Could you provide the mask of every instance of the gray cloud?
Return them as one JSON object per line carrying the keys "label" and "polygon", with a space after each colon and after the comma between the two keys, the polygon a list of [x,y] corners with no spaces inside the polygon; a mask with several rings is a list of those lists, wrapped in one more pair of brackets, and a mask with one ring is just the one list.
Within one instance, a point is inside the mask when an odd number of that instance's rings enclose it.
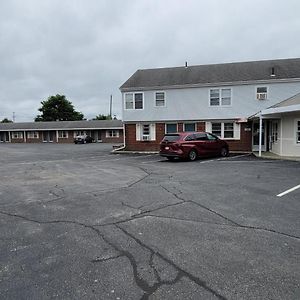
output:
{"label": "gray cloud", "polygon": [[51,0],[0,1],[0,118],[11,117],[14,110],[18,121],[31,121],[37,113],[40,102],[49,96],[58,93],[65,94],[70,101],[89,118],[101,113],[108,113],[110,93],[114,95],[114,113],[121,117],[121,96],[118,88],[136,69],[183,65],[186,60],[191,64],[201,64],[278,58],[299,57],[300,51],[299,37],[300,21],[298,14],[300,7],[299,1],[289,0],[284,1],[258,0],[222,0],[203,1],[197,0],[163,0],[115,0],[99,1],[69,0],[65,1]]}

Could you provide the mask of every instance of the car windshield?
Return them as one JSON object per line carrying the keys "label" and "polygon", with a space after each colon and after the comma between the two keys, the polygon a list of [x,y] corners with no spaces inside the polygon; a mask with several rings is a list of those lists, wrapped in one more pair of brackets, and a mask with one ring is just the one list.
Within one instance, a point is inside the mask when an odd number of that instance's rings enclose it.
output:
{"label": "car windshield", "polygon": [[163,141],[167,142],[171,142],[178,141],[180,139],[180,135],[176,134],[171,134],[173,135],[165,135],[163,139]]}

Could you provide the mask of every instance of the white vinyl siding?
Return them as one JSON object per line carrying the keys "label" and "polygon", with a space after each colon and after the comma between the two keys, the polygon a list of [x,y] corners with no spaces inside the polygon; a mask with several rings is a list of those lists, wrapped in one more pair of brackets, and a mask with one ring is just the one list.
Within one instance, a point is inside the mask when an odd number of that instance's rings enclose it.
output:
{"label": "white vinyl siding", "polygon": [[232,121],[224,121],[216,122],[206,122],[206,131],[211,133],[221,138],[222,139],[235,140],[239,140],[240,138],[240,124],[236,123]]}

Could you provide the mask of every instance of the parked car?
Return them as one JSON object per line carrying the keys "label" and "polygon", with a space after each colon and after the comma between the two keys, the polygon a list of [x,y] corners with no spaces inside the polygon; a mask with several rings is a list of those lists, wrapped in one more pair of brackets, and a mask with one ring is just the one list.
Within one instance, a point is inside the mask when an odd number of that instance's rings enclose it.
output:
{"label": "parked car", "polygon": [[90,136],[86,135],[79,135],[74,138],[74,143],[76,144],[80,144],[91,143],[95,140]]}
{"label": "parked car", "polygon": [[160,144],[160,155],[167,158],[167,159],[172,160],[175,158],[179,158],[188,159],[192,161],[196,160],[198,157],[219,156],[228,156],[229,152],[229,148],[227,143],[216,136],[210,133],[204,132],[185,132],[179,133],[166,134]]}

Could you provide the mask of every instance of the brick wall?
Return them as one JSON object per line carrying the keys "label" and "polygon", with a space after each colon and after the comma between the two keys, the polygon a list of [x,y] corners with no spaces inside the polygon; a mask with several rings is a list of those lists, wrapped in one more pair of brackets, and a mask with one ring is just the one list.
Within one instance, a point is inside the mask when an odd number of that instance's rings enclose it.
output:
{"label": "brick wall", "polygon": [[[165,123],[156,123],[156,141],[136,141],[136,124],[125,124],[126,140],[125,142],[126,146],[126,150],[139,151],[159,151],[159,142],[163,139],[165,132]],[[251,123],[242,123],[241,125],[240,140],[227,140],[229,147],[230,151],[251,151],[252,147],[252,131],[246,131],[245,128],[251,128]],[[196,122],[196,131],[205,131],[205,122]],[[178,123],[178,132],[183,132],[183,123]]]}
{"label": "brick wall", "polygon": [[99,138],[101,135],[101,139],[103,143],[123,143],[124,141],[123,134],[123,130],[119,130],[119,137],[106,137],[106,130],[102,130],[100,134],[99,133]]}

